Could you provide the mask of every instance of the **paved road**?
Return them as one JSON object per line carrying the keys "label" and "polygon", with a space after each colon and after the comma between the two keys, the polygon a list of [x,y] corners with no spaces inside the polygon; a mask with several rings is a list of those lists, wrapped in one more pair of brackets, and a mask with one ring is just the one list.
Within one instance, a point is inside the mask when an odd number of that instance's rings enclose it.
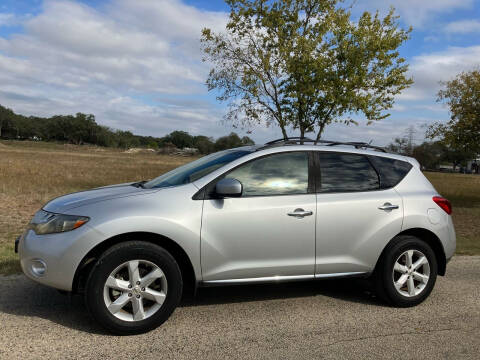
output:
{"label": "paved road", "polygon": [[276,285],[201,289],[195,301],[185,302],[161,328],[144,335],[125,337],[112,336],[103,332],[87,314],[80,298],[69,299],[53,290],[36,284],[22,276],[0,277],[0,358],[47,358],[54,359],[77,358],[111,358],[214,359],[238,358],[247,359],[395,358],[400,359],[442,358],[455,359],[480,358],[480,257],[456,257],[449,265],[447,277],[439,279],[436,287],[428,300],[416,308],[398,309],[385,306],[363,289],[359,282],[353,280],[294,283]]}

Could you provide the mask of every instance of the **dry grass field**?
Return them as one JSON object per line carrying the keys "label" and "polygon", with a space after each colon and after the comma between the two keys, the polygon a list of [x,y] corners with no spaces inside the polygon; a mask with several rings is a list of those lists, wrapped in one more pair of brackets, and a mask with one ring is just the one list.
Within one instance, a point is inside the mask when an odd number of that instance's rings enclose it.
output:
{"label": "dry grass field", "polygon": [[1,141],[0,146],[0,274],[6,274],[20,271],[17,257],[13,252],[13,241],[23,230],[34,213],[49,200],[63,194],[111,184],[150,179],[193,159],[190,157],[170,156],[147,153],[128,154],[119,150],[94,147],[35,142]]}
{"label": "dry grass field", "polygon": [[[13,243],[16,236],[21,233],[36,210],[51,198],[67,193],[105,185],[152,178],[193,159],[191,158],[149,154],[129,154],[116,150],[84,146],[63,145],[50,143],[3,141],[0,145],[0,274],[19,272],[18,258],[13,252]],[[454,218],[458,239],[457,252],[461,254],[480,254],[480,176],[455,174],[427,173],[428,177],[440,193],[452,201],[454,208]]]}

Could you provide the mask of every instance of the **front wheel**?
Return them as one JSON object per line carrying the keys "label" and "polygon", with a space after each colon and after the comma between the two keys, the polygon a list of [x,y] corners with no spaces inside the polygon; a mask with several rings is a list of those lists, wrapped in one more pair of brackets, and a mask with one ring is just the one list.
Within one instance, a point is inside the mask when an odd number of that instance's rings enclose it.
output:
{"label": "front wheel", "polygon": [[87,281],[86,292],[86,303],[94,318],[103,326],[111,332],[122,335],[144,333],[157,327],[167,320],[176,307],[180,300],[182,292],[182,278],[180,270],[174,258],[164,249],[151,243],[138,241],[128,241],[114,246],[105,252],[98,260],[92,270]]}
{"label": "front wheel", "polygon": [[425,300],[431,292],[435,284],[437,275],[437,262],[435,254],[431,247],[427,243],[416,237],[408,235],[400,235],[395,238],[392,243],[384,252],[379,262],[375,271],[374,278],[378,295],[394,306],[403,307],[415,306]]}

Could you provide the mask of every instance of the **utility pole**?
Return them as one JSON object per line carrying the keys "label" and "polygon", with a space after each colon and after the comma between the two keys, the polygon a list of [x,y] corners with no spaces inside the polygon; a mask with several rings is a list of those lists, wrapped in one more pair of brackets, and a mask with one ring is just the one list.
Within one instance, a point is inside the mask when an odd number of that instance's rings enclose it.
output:
{"label": "utility pole", "polygon": [[406,130],[406,136],[405,136],[407,140],[407,149],[406,149],[409,155],[411,155],[413,154],[414,142],[414,138],[416,131],[415,127],[414,125],[410,125]]}

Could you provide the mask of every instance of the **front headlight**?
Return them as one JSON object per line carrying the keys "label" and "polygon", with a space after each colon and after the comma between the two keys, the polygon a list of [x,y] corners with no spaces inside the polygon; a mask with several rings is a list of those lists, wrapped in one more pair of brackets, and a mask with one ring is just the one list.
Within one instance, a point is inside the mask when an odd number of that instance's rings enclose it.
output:
{"label": "front headlight", "polygon": [[73,230],[80,227],[90,220],[88,217],[71,215],[58,214],[52,213],[43,210],[39,210],[35,215],[30,224],[29,228],[35,231],[37,235],[56,233],[64,232]]}

